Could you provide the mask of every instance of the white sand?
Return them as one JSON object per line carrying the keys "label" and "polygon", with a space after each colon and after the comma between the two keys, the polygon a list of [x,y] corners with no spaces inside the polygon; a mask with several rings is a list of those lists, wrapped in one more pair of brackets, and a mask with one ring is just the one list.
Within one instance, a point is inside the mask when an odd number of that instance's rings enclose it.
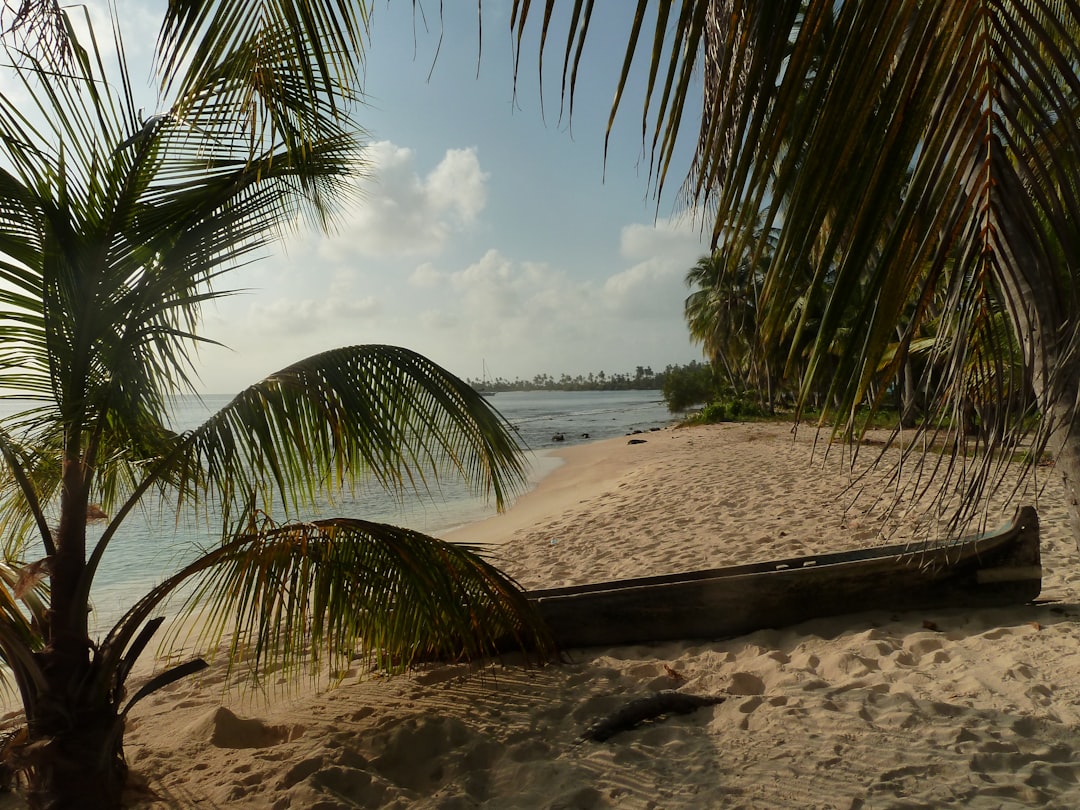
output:
{"label": "white sand", "polygon": [[[814,621],[728,640],[576,651],[570,664],[534,670],[499,665],[471,675],[462,667],[440,667],[392,679],[373,679],[353,671],[338,689],[265,704],[222,699],[220,673],[181,682],[145,701],[134,713],[126,744],[131,765],[160,799],[145,806],[216,808],[697,808],[1080,807],[1080,609],[1076,601],[1080,562],[1066,524],[1060,492],[1050,487],[1040,500],[1046,605],[901,614],[877,612]],[[811,430],[793,440],[788,427],[774,425],[736,425],[651,432],[638,446],[616,439],[560,451],[567,462],[506,514],[454,533],[454,539],[489,542],[496,560],[528,587],[550,586],[809,553],[877,542],[881,508],[858,504],[845,512],[847,477],[838,463],[810,462]],[[606,743],[574,744],[587,725],[639,696],[670,687],[701,694],[728,694],[726,702],[621,734]]]}

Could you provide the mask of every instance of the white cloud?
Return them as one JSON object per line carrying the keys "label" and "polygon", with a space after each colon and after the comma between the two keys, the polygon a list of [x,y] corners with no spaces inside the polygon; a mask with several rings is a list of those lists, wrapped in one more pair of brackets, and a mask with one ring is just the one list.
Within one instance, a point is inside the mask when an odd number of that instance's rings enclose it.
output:
{"label": "white cloud", "polygon": [[[369,260],[353,265],[337,264],[329,274],[325,260],[307,250],[290,251],[289,268],[271,283],[274,293],[243,302],[235,316],[223,318],[215,335],[250,360],[252,374],[336,346],[358,343],[391,343],[411,347],[458,373],[478,377],[484,359],[493,376],[530,377],[538,373],[628,372],[637,364],[663,365],[695,358],[681,314],[686,292],[682,277],[703,250],[694,230],[663,225],[632,225],[624,228],[609,252],[615,256],[608,272],[576,276],[557,260],[546,262],[519,259],[506,250],[491,248],[472,261],[455,264],[448,256],[434,261]],[[206,379],[208,390],[229,390],[231,379],[220,373],[217,379]],[[278,284],[287,279],[295,297]],[[331,283],[314,288],[329,275]],[[310,271],[319,265],[325,268],[317,275]]]}
{"label": "white cloud", "polygon": [[461,319],[453,313],[437,310],[428,310],[420,313],[420,322],[427,329],[439,332],[457,329],[461,326]]}
{"label": "white cloud", "polygon": [[249,309],[249,330],[278,335],[310,335],[321,332],[326,333],[351,324],[359,319],[371,318],[381,313],[383,306],[373,297],[353,298],[335,296],[322,299],[307,299],[281,298],[268,302],[254,302]]}
{"label": "white cloud", "polygon": [[347,269],[340,269],[332,276],[328,290],[328,297],[335,299],[342,299],[354,295],[353,289],[355,284],[356,276],[355,270]]}
{"label": "white cloud", "polygon": [[549,264],[516,260],[493,248],[477,261],[453,273],[437,274],[426,269],[423,276],[442,303],[419,318],[423,330],[433,330],[432,344],[441,347],[461,346],[460,355],[485,356],[497,373],[524,368],[526,373],[614,369],[611,358],[630,353],[641,362],[684,362],[687,356],[688,339],[682,321],[683,275],[702,250],[695,230],[662,222],[661,226],[631,225],[622,230],[620,245],[623,254],[637,260],[601,278],[576,278]]}
{"label": "white cloud", "polygon": [[410,275],[408,280],[410,285],[417,288],[429,288],[437,286],[441,281],[445,279],[445,275],[430,263],[426,262],[417,266]]}
{"label": "white cloud", "polygon": [[610,305],[629,314],[639,315],[651,313],[670,313],[673,302],[678,304],[681,311],[682,298],[674,298],[674,291],[682,292],[682,280],[687,268],[679,263],[663,258],[654,258],[637,264],[606,279],[603,285],[603,292]]}
{"label": "white cloud", "polygon": [[428,176],[424,186],[430,203],[436,210],[453,212],[464,224],[471,224],[485,207],[487,199],[486,183],[490,175],[480,170],[475,148],[448,150],[440,163]]}
{"label": "white cloud", "polygon": [[676,261],[685,262],[688,269],[701,254],[708,251],[702,242],[700,225],[697,218],[691,214],[681,216],[659,220],[653,225],[635,223],[623,227],[620,236],[620,252],[623,257],[629,259],[650,259],[660,256]]}
{"label": "white cloud", "polygon": [[382,140],[369,146],[367,156],[372,165],[370,178],[365,184],[365,198],[352,218],[327,248],[338,258],[354,253],[372,256],[434,255],[442,250],[452,235],[472,225],[486,205],[488,174],[481,169],[475,148],[449,149],[436,167],[424,177],[420,177],[414,151]]}
{"label": "white cloud", "polygon": [[467,267],[462,271],[453,275],[452,279],[455,286],[464,289],[472,288],[489,289],[493,286],[512,284],[514,280],[515,270],[511,261],[494,249],[490,249],[479,261]]}

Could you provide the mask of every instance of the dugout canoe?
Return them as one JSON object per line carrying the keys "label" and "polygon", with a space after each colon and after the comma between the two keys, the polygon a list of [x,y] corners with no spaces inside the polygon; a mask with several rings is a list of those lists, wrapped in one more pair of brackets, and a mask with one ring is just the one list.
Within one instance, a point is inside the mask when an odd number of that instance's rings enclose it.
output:
{"label": "dugout canoe", "polygon": [[606,646],[684,639],[715,639],[794,624],[808,619],[877,610],[896,611],[999,606],[1033,601],[1042,590],[1038,515],[1031,506],[1020,508],[1014,519],[997,530],[938,545],[893,545],[660,576],[636,578],[528,592],[562,648]]}

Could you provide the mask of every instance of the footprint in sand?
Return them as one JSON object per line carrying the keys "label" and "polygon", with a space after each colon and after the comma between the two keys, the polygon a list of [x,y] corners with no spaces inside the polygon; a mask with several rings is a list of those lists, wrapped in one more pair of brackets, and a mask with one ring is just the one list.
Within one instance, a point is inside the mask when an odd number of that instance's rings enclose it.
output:
{"label": "footprint in sand", "polygon": [[288,769],[279,779],[278,784],[281,788],[288,789],[303,781],[316,772],[323,766],[323,759],[320,757],[312,757],[314,758],[305,759],[297,763]]}
{"label": "footprint in sand", "polygon": [[880,669],[876,660],[867,658],[844,651],[828,655],[823,661],[822,674],[827,678],[834,681],[839,681],[845,678],[862,678]]}
{"label": "footprint in sand", "polygon": [[1051,689],[1043,684],[1037,684],[1026,690],[1025,695],[1036,705],[1042,707],[1047,707],[1053,703],[1053,694]]}
{"label": "footprint in sand", "polygon": [[932,663],[947,663],[950,659],[949,654],[943,650],[944,644],[940,637],[929,633],[917,633],[909,637],[904,644],[904,648],[914,656],[917,663],[922,663],[923,658],[929,656]]}
{"label": "footprint in sand", "polygon": [[1018,680],[1030,680],[1034,678],[1036,674],[1032,668],[1026,664],[1019,664],[1009,668],[1004,673],[1006,678],[1010,678]]}
{"label": "footprint in sand", "polygon": [[765,685],[763,680],[758,676],[748,672],[736,672],[731,677],[731,682],[727,690],[730,694],[737,695],[762,695],[765,691]]}
{"label": "footprint in sand", "polygon": [[764,703],[762,696],[754,695],[738,703],[736,707],[738,712],[742,714],[750,714]]}

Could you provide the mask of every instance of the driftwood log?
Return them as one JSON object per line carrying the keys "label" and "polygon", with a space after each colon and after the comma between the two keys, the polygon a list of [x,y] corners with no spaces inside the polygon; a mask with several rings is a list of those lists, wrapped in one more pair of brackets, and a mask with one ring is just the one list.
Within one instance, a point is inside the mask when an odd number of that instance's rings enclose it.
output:
{"label": "driftwood log", "polygon": [[718,704],[724,701],[726,696],[697,695],[671,690],[663,690],[648,696],[633,700],[617,711],[594,723],[579,737],[579,742],[591,741],[602,742],[621,732],[632,729],[644,722],[675,714],[688,714],[700,708]]}

